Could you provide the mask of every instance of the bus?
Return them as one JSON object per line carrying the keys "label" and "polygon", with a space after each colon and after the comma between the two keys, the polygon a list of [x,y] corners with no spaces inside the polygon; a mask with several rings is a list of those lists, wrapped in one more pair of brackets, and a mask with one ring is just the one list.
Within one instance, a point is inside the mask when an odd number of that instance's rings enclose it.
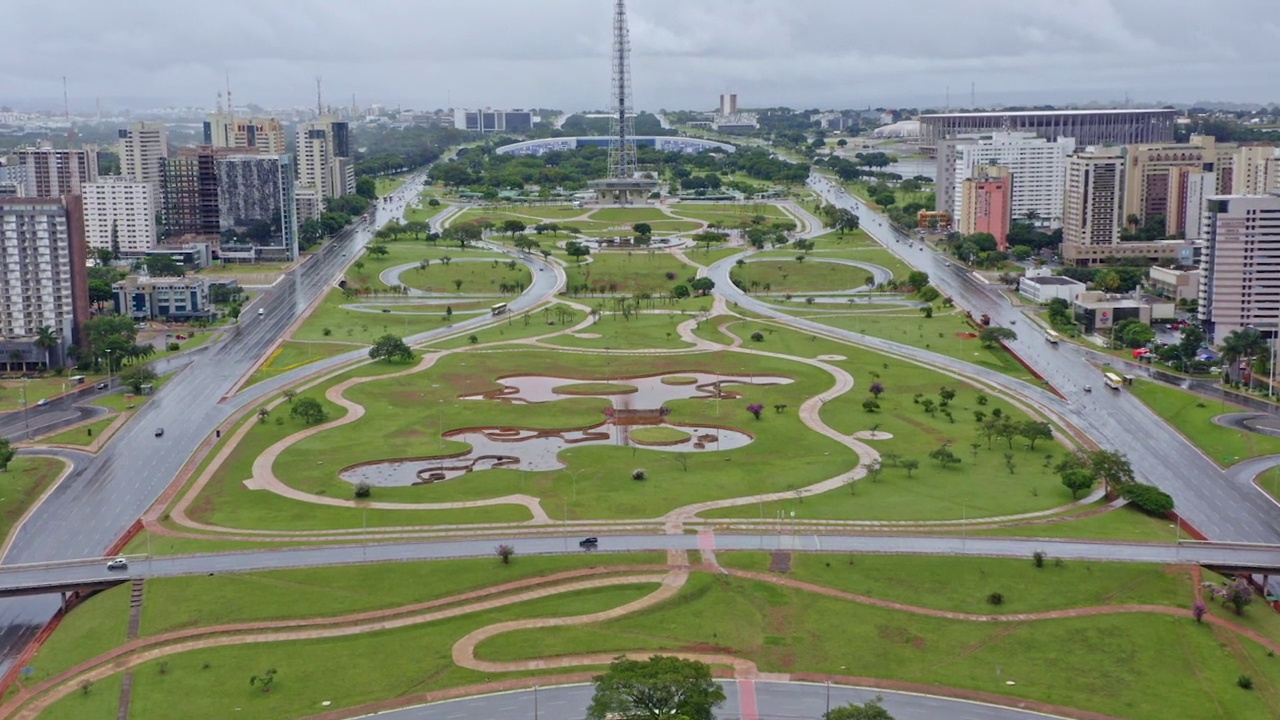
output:
{"label": "bus", "polygon": [[1052,344],[1057,345],[1060,340],[1060,335],[1056,331],[1052,330],[1046,330],[1045,335],[1046,341]]}
{"label": "bus", "polygon": [[1106,372],[1104,375],[1104,382],[1107,387],[1117,390],[1121,389],[1121,388],[1124,383],[1124,379],[1118,374],[1111,372]]}
{"label": "bus", "polygon": [[507,311],[508,307],[507,303],[499,303],[491,306],[491,314],[494,316],[498,316],[503,314]]}

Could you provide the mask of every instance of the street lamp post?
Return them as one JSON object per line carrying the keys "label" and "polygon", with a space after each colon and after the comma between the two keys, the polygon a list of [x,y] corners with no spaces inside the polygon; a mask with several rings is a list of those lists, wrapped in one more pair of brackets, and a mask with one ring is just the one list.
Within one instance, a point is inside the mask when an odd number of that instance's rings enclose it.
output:
{"label": "street lamp post", "polygon": [[22,385],[22,392],[21,403],[23,410],[24,435],[28,440],[30,439],[29,418],[27,396],[27,387],[28,379],[24,377]]}

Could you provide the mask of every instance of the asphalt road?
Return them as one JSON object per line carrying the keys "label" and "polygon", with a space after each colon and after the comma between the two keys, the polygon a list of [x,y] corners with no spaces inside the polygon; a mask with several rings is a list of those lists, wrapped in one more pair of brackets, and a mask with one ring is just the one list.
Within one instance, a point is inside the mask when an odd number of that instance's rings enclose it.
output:
{"label": "asphalt road", "polygon": [[[827,709],[852,702],[865,703],[880,695],[885,708],[898,720],[1044,720],[1057,717],[1029,711],[933,696],[850,687],[796,682],[755,681],[756,717],[765,720],[820,718]],[[584,717],[593,692],[591,685],[568,685],[476,696],[368,715],[383,720],[458,720],[462,718],[485,718],[489,720],[577,720]],[[739,720],[747,716],[743,711],[738,681],[721,681],[727,700],[715,713],[717,720]],[[1009,677],[1016,677],[1016,671],[1011,671]]]}
{"label": "asphalt road", "polygon": [[[2,562],[8,564],[43,562],[101,555],[160,495],[207,436],[240,407],[275,392],[304,375],[366,356],[363,349],[321,361],[255,385],[228,398],[237,383],[320,295],[334,285],[342,272],[372,237],[372,223],[344,233],[284,276],[252,303],[220,342],[201,348],[171,365],[182,369],[149,400],[98,455],[80,462],[34,511],[17,532]],[[31,597],[0,600],[0,670],[57,609],[57,597]],[[522,296],[509,302],[512,312],[520,312],[553,295],[564,276],[561,269],[534,255],[512,255],[531,267],[534,280]],[[380,203],[375,222],[382,224],[403,216],[405,205],[416,196],[421,174],[389,203]],[[491,317],[476,317],[409,338],[412,343],[463,331],[491,322]],[[164,437],[155,437],[156,428],[164,428]]]}
{"label": "asphalt road", "polygon": [[[514,543],[518,555],[552,555],[578,551],[579,536],[520,538],[494,538],[358,545],[341,545],[132,559],[127,571],[108,571],[102,559],[0,567],[0,589],[44,587],[131,577],[171,577],[388,562],[491,556],[497,543]],[[1197,563],[1215,565],[1280,567],[1280,555],[1273,547],[1192,542],[1177,544],[1146,544],[1091,541],[950,536],[732,534],[715,536],[715,549],[729,551],[777,551],[1024,558],[1029,561],[1035,551],[1043,551],[1047,557],[1075,561],[1172,563]],[[674,535],[601,535],[598,550],[608,552],[699,550],[699,536],[690,534]]]}

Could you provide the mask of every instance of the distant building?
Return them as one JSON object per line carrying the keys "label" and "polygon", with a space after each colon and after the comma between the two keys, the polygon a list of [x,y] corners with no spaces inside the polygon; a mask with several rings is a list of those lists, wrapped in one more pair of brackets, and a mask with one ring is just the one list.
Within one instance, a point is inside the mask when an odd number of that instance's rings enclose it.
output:
{"label": "distant building", "polygon": [[1234,167],[1230,195],[1257,195],[1280,192],[1280,148],[1269,146],[1246,146],[1238,149],[1235,154]]}
{"label": "distant building", "polygon": [[1046,276],[1029,276],[1021,278],[1019,284],[1019,293],[1033,303],[1044,304],[1055,298],[1060,298],[1070,303],[1074,301],[1078,295],[1086,290],[1087,286],[1083,283],[1064,276],[1044,275]]}
{"label": "distant building", "polygon": [[[22,358],[21,364],[28,369],[46,363],[53,367],[62,367],[69,345],[80,342],[80,324],[90,316],[87,273],[87,246],[84,240],[82,199],[76,194],[61,198],[0,198],[0,276],[5,280],[0,285],[0,343],[5,354],[17,349]],[[33,345],[42,327],[50,327],[59,339],[59,346],[48,354]]]}
{"label": "distant building", "polygon": [[738,132],[748,132],[759,128],[758,114],[740,111],[737,94],[721,94],[719,100],[719,105],[711,121],[711,129],[721,132],[729,133]]}
{"label": "distant building", "polygon": [[291,260],[298,258],[296,213],[297,209],[294,187],[294,172],[291,155],[241,155],[220,159],[217,164],[220,231],[235,231],[242,239],[249,238],[254,246],[262,249],[273,248]]}
{"label": "distant building", "polygon": [[1230,192],[1236,144],[1219,144],[1212,136],[1192,136],[1189,143],[1137,144],[1125,147],[1125,216],[1135,215],[1144,224],[1158,216],[1165,218],[1167,234],[1180,233],[1185,225],[1186,213],[1182,203],[1186,195],[1186,184],[1192,172],[1213,172],[1217,184],[1216,195]]}
{"label": "distant building", "polygon": [[1220,344],[1229,333],[1252,326],[1271,339],[1280,336],[1280,194],[1256,196],[1213,196],[1206,199],[1204,210],[1204,244],[1200,266],[1201,276],[1198,314],[1213,345]]}
{"label": "distant building", "polygon": [[299,188],[314,189],[322,198],[339,197],[355,193],[355,181],[354,164],[351,154],[348,123],[323,118],[319,121],[301,124],[296,133],[297,183]]}
{"label": "distant building", "polygon": [[719,110],[718,114],[722,116],[730,116],[738,114],[738,96],[735,94],[721,94],[719,101]]}
{"label": "distant building", "polygon": [[1178,301],[1184,301],[1197,300],[1199,296],[1200,276],[1200,271],[1196,269],[1187,270],[1176,268],[1167,268],[1159,266],[1152,266],[1149,271],[1148,285],[1155,294]]}
{"label": "distant building", "polygon": [[213,317],[213,310],[210,301],[209,280],[197,277],[145,278],[132,277],[113,285],[115,313],[137,320],[153,320],[158,319],[183,321]]}
{"label": "distant building", "polygon": [[523,134],[530,132],[534,124],[541,122],[541,118],[534,115],[531,111],[519,110],[501,110],[485,109],[481,110],[455,109],[454,114],[454,125],[456,129],[485,133],[506,133]]}
{"label": "distant building", "polygon": [[1153,307],[1147,303],[1127,295],[1113,295],[1096,291],[1086,291],[1078,294],[1072,304],[1076,321],[1086,334],[1107,333],[1116,325],[1128,319],[1136,319],[1145,324],[1151,324],[1153,317]]}
{"label": "distant building", "polygon": [[162,164],[168,155],[167,131],[165,125],[151,122],[132,123],[128,128],[118,131],[118,149],[121,165],[121,173],[124,177],[147,184],[153,188],[157,203],[161,193]]}
{"label": "distant building", "polygon": [[962,186],[980,167],[994,164],[1007,168],[1011,179],[1010,216],[1023,219],[1030,213],[1043,225],[1056,228],[1062,224],[1067,159],[1077,148],[1074,138],[1064,137],[1048,140],[1034,133],[1022,132],[998,132],[987,135],[965,136],[945,141],[938,148],[936,210],[950,212],[953,217],[962,217]]}
{"label": "distant building", "polygon": [[[608,148],[612,138],[607,136],[578,136],[553,138],[524,141],[500,147],[494,151],[498,154],[525,155],[540,156],[550,152],[559,152],[591,147]],[[708,151],[730,154],[736,152],[736,147],[731,144],[697,138],[673,136],[640,136],[633,138],[637,147],[652,147],[661,152],[677,152],[692,154]]]}
{"label": "distant building", "polygon": [[1174,141],[1177,111],[1170,109],[1108,109],[1101,110],[1010,111],[929,114],[920,116],[923,148],[928,152],[946,140],[968,134],[998,132],[1030,132],[1049,140],[1065,137],[1073,138],[1079,146],[1098,145],[1118,145],[1138,143],[1166,143]]}
{"label": "distant building", "polygon": [[232,114],[215,114],[208,115],[204,125],[204,144],[214,147],[257,152],[264,154],[282,155],[286,152],[287,146],[284,128],[276,118],[237,118]]}
{"label": "distant building", "polygon": [[973,176],[963,181],[961,197],[960,232],[966,235],[977,233],[989,233],[995,237],[999,251],[1007,250],[1008,244],[1007,240],[1010,228],[1013,187],[1013,180],[1007,167],[991,165],[978,167]]}
{"label": "distant building", "polygon": [[91,249],[108,249],[125,256],[137,256],[153,248],[157,242],[155,188],[149,183],[124,177],[105,177],[83,186],[83,195],[86,241]]}
{"label": "distant building", "polygon": [[213,245],[208,242],[193,242],[174,247],[165,247],[153,249],[146,252],[144,256],[163,255],[168,257],[185,270],[193,271],[202,269],[211,266],[213,261]]}
{"label": "distant building", "polygon": [[15,196],[25,196],[26,168],[26,164],[13,164],[11,165],[0,165],[0,184],[11,186],[16,189]]}
{"label": "distant building", "polygon": [[235,151],[205,146],[191,148],[183,148],[163,163],[161,173],[161,213],[165,238],[174,238],[188,235],[216,237],[221,233],[217,163],[219,159],[228,156]]}
{"label": "distant building", "polygon": [[96,150],[88,149],[71,150],[43,147],[35,149],[20,149],[14,152],[17,164],[25,167],[24,189],[28,197],[55,198],[71,194],[80,194],[84,183],[93,182],[98,179],[98,164]]}

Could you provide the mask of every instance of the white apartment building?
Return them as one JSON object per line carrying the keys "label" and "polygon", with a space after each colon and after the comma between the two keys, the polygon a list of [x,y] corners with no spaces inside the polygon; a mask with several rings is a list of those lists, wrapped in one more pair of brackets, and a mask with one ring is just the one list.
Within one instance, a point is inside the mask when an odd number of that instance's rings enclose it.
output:
{"label": "white apartment building", "polygon": [[1113,248],[1119,245],[1119,231],[1124,220],[1125,158],[1122,148],[1091,148],[1086,152],[1073,155],[1067,160],[1066,186],[1063,208],[1063,256],[1069,261],[1100,259],[1114,253]]}
{"label": "white apartment building", "polygon": [[29,197],[52,198],[81,193],[81,185],[98,179],[98,166],[96,149],[69,150],[42,147],[34,149],[19,149],[14,153],[18,165],[25,166],[24,189]]}
{"label": "white apartment building", "polygon": [[937,210],[951,213],[954,218],[962,217],[964,181],[975,176],[978,166],[997,165],[1008,168],[1012,181],[1011,215],[1014,219],[1025,218],[1029,212],[1034,213],[1041,223],[1056,227],[1062,225],[1064,192],[1066,184],[1067,159],[1077,148],[1073,138],[1061,138],[1051,141],[1028,132],[999,132],[989,134],[965,136],[943,143],[938,152]]}
{"label": "white apartment building", "polygon": [[126,129],[118,130],[121,172],[124,177],[150,185],[156,190],[157,198],[161,185],[161,162],[168,156],[167,130],[164,124],[150,122],[133,123]]}
{"label": "white apartment building", "polygon": [[[350,156],[348,123],[322,118],[317,122],[304,123],[298,127],[296,138],[297,184],[299,188],[308,188],[310,193],[318,193],[321,198],[340,197],[354,193],[356,183],[354,161]],[[305,209],[310,216],[311,204],[307,208],[299,207],[300,214]]]}
{"label": "white apartment building", "polygon": [[1280,148],[1269,146],[1246,146],[1236,150],[1231,192],[1234,195],[1256,195],[1280,192]]}
{"label": "white apartment building", "polygon": [[97,182],[85,184],[83,188],[85,239],[91,249],[110,249],[124,256],[139,256],[155,247],[157,240],[156,215],[157,209],[155,188],[149,183],[124,177],[116,178],[102,178]]}
{"label": "white apartment building", "polygon": [[[39,198],[0,198],[0,339],[7,348],[23,353],[23,365],[34,365],[47,362],[54,367],[59,366],[66,348],[78,339],[78,326],[89,314],[86,251],[80,197],[72,195],[61,199]],[[33,345],[42,327],[49,327],[60,339],[60,348],[47,354]]]}
{"label": "white apartment building", "polygon": [[1211,196],[1204,203],[1205,240],[1201,261],[1199,317],[1212,344],[1221,344],[1229,333],[1251,326],[1273,339],[1280,335],[1280,194]]}

